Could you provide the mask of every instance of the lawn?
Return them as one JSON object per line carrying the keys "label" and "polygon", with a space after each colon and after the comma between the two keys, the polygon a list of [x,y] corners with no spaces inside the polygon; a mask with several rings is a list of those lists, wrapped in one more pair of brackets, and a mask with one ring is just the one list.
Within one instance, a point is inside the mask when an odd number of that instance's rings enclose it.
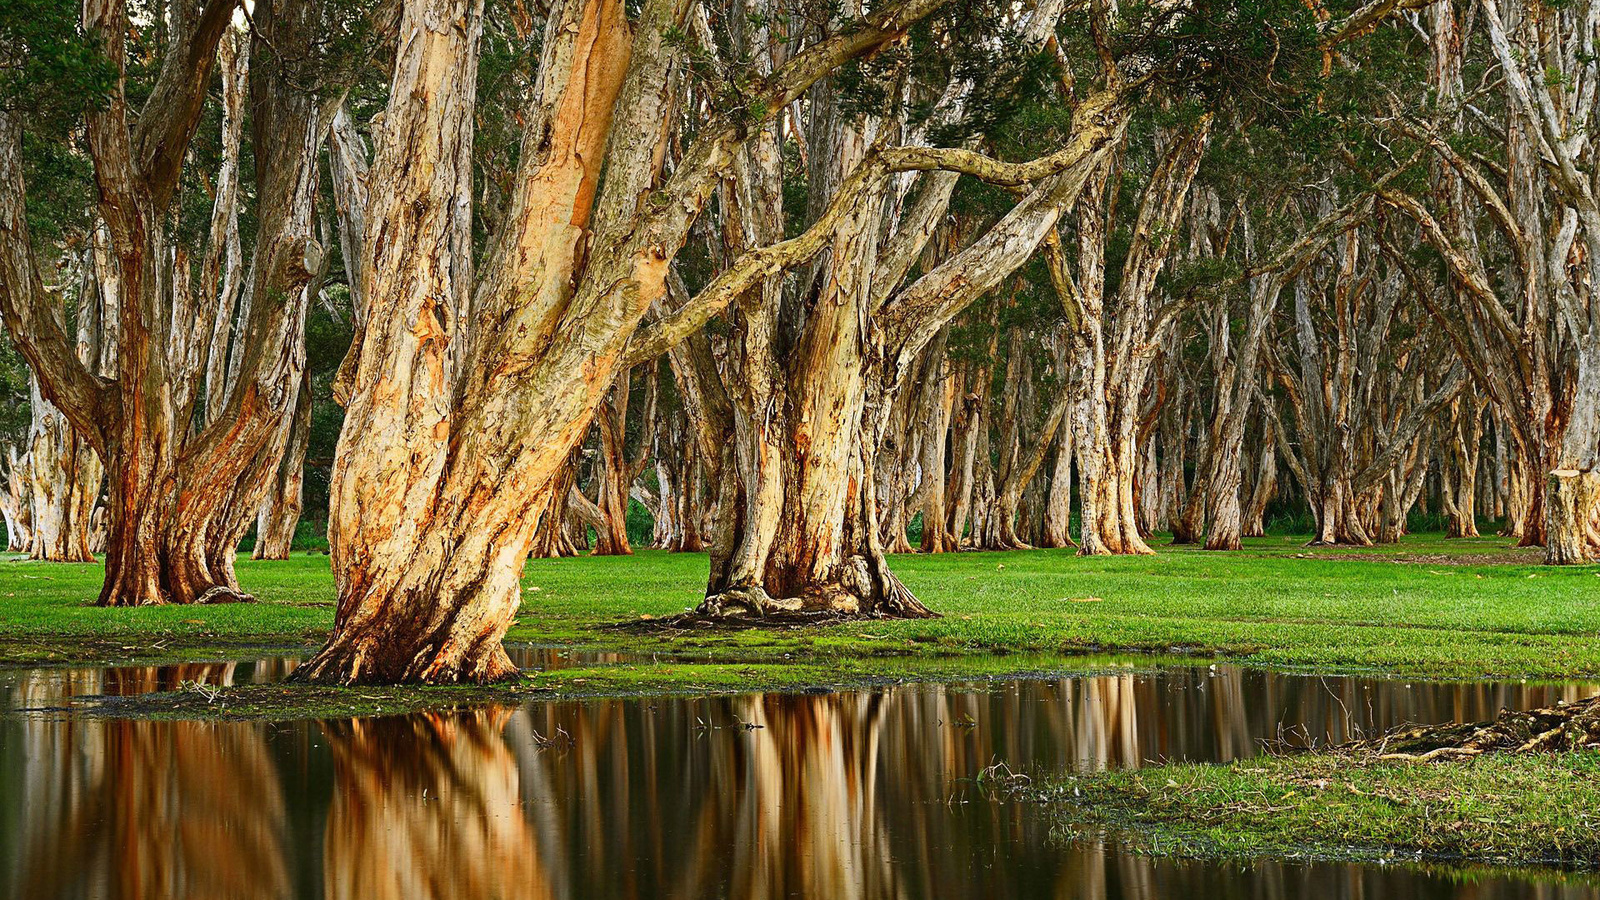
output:
{"label": "lawn", "polygon": [[[1538,551],[1511,551],[1503,538],[1452,540],[1421,534],[1387,549],[1306,548],[1302,538],[1279,536],[1249,540],[1245,550],[1228,554],[1169,547],[1154,557],[1087,558],[1056,550],[897,556],[892,564],[906,584],[944,617],[910,622],[871,621],[824,628],[647,634],[603,627],[614,622],[667,616],[692,606],[702,593],[707,558],[642,550],[634,556],[530,561],[524,581],[523,606],[508,640],[664,655],[696,661],[710,678],[721,665],[744,667],[722,674],[733,684],[754,666],[796,677],[848,679],[877,671],[903,678],[923,667],[941,672],[1006,668],[1003,655],[1149,651],[1224,658],[1248,664],[1333,671],[1382,671],[1414,677],[1600,678],[1600,567],[1540,567]],[[313,646],[332,624],[334,589],[325,556],[297,555],[287,562],[239,561],[240,580],[261,602],[247,605],[99,609],[90,605],[100,577],[98,565],[0,562],[0,658],[12,662],[213,657],[241,646]]]}

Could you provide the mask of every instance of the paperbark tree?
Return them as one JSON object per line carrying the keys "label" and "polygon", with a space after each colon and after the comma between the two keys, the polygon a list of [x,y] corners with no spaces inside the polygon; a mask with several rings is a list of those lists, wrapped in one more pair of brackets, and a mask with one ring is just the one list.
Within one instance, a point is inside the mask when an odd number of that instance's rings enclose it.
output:
{"label": "paperbark tree", "polygon": [[[93,372],[68,350],[58,301],[40,281],[27,223],[16,114],[0,114],[0,303],[13,338],[39,378],[41,393],[58,407],[106,462],[109,507],[103,606],[245,599],[233,574],[233,554],[277,468],[287,436],[287,414],[299,389],[303,354],[304,287],[322,256],[308,229],[324,90],[314,86],[315,60],[287,55],[286,49],[318,46],[309,38],[327,28],[321,7],[295,0],[258,4],[252,14],[255,67],[251,97],[259,225],[223,376],[208,371],[216,320],[236,319],[227,306],[229,265],[202,265],[202,283],[196,285],[187,248],[179,246],[170,226],[185,157],[200,118],[209,82],[237,4],[230,0],[172,6],[168,42],[148,95],[135,116],[127,98],[129,14],[122,0],[94,0],[84,6],[83,27],[100,44],[117,78],[109,96],[87,113],[84,137],[99,193],[98,214],[107,231],[118,293],[116,370],[111,376]],[[212,224],[231,230],[233,188],[223,183]],[[236,72],[225,79],[225,102],[239,94]],[[222,403],[199,416],[197,404],[212,404],[220,391]],[[214,230],[214,246],[231,247],[231,239]]]}
{"label": "paperbark tree", "polygon": [[1072,413],[1072,433],[1079,471],[1082,515],[1080,553],[1087,555],[1153,553],[1140,531],[1133,486],[1140,463],[1139,444],[1140,405],[1154,360],[1152,351],[1175,324],[1177,307],[1160,305],[1156,283],[1173,251],[1179,222],[1189,209],[1185,200],[1210,135],[1209,115],[1173,140],[1150,175],[1143,190],[1118,291],[1108,302],[1104,296],[1107,221],[1116,211],[1106,194],[1115,172],[1109,168],[1096,174],[1095,188],[1079,207],[1077,273],[1072,274],[1059,238],[1045,244],[1055,290],[1066,312],[1075,365],[1084,375],[1079,398]]}
{"label": "paperbark tree", "polygon": [[638,438],[636,450],[631,455],[626,447],[631,382],[630,373],[624,370],[596,415],[600,451],[596,477],[597,505],[601,512],[593,555],[631,555],[632,551],[627,533],[627,513],[632,486],[648,461],[652,442],[649,430],[654,424],[657,387],[657,378],[653,370],[647,383],[641,420],[644,429]]}
{"label": "paperbark tree", "polygon": [[3,515],[7,533],[7,550],[11,552],[30,552],[32,543],[32,512],[26,456],[19,456],[14,445],[8,444],[6,448],[6,463],[4,492],[0,492],[0,511]]}
{"label": "paperbark tree", "polygon": [[288,559],[299,522],[302,509],[305,459],[310,437],[313,399],[308,371],[303,373],[299,396],[295,402],[286,446],[269,492],[263,499],[256,518],[256,541],[252,554],[253,559]]}
{"label": "paperbark tree", "polygon": [[[1596,113],[1593,92],[1586,87],[1600,77],[1600,61],[1593,54],[1595,3],[1548,7],[1541,4],[1488,2],[1481,7],[1484,36],[1505,77],[1498,83],[1506,104],[1504,165],[1464,156],[1445,138],[1466,101],[1445,104],[1445,122],[1404,121],[1400,130],[1427,145],[1441,164],[1446,201],[1437,215],[1415,197],[1396,190],[1384,192],[1384,202],[1412,219],[1445,262],[1456,303],[1440,304],[1435,317],[1515,437],[1519,454],[1544,483],[1531,489],[1521,531],[1523,545],[1545,545],[1547,563],[1583,562],[1600,557],[1592,525],[1600,511],[1589,504],[1593,493],[1579,486],[1596,467],[1600,446],[1600,307],[1588,285],[1600,243],[1600,206],[1593,188],[1596,163],[1592,145]],[[1458,65],[1463,32],[1453,6],[1440,9],[1434,16],[1435,81],[1448,88]],[[1469,199],[1509,250],[1511,291],[1497,291],[1474,229],[1475,220],[1458,207]]]}
{"label": "paperbark tree", "polygon": [[1280,431],[1279,445],[1310,505],[1317,529],[1313,543],[1368,545],[1385,537],[1380,526],[1386,519],[1397,528],[1412,505],[1406,496],[1412,473],[1405,464],[1413,459],[1421,431],[1441,409],[1449,406],[1467,385],[1458,368],[1430,381],[1429,368],[1436,365],[1414,307],[1407,307],[1403,269],[1389,257],[1387,271],[1380,270],[1375,238],[1358,225],[1339,235],[1331,261],[1302,269],[1294,283],[1294,361],[1275,359],[1272,368],[1292,415],[1294,443]]}
{"label": "paperbark tree", "polygon": [[[359,273],[367,316],[333,475],[329,541],[340,598],[332,638],[296,677],[324,681],[490,681],[515,673],[499,641],[520,601],[518,577],[557,475],[625,363],[624,349],[647,310],[665,295],[669,266],[739,145],[832,68],[884,45],[938,5],[936,0],[904,0],[878,9],[851,29],[817,40],[757,84],[745,112],[715,116],[700,129],[669,177],[662,175],[662,148],[675,117],[674,96],[684,50],[674,39],[689,7],[679,0],[650,0],[631,22],[618,0],[579,0],[551,5],[507,223],[474,277],[470,247],[473,88],[481,26],[481,5],[463,0],[409,0],[402,11],[393,79],[368,184],[384,186],[371,194]],[[780,244],[747,253],[694,301],[709,308],[741,293],[796,248]]]}

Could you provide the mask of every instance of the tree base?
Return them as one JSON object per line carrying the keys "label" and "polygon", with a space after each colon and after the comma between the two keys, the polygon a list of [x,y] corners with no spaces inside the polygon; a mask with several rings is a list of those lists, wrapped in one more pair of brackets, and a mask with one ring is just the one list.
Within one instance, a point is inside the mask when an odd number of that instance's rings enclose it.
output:
{"label": "tree base", "polygon": [[192,594],[194,599],[186,603],[170,594],[157,591],[147,586],[142,590],[134,591],[127,585],[118,585],[116,590],[110,590],[110,583],[95,604],[107,608],[176,605],[213,605],[258,602],[256,597],[237,588],[225,585],[214,585]]}
{"label": "tree base", "polygon": [[940,617],[924,605],[883,565],[874,566],[864,557],[852,557],[841,567],[842,575],[834,581],[808,586],[796,597],[775,598],[760,584],[735,585],[708,595],[689,616],[712,619],[766,619],[792,617],[835,620],[862,618],[926,619]]}
{"label": "tree base", "polygon": [[429,645],[412,655],[388,642],[372,636],[359,639],[336,636],[314,656],[291,673],[288,680],[297,683],[341,686],[411,684],[449,685],[494,683],[515,678],[520,673],[497,639],[491,648],[482,648],[473,654],[460,656],[433,651]]}
{"label": "tree base", "polygon": [[1546,522],[1546,563],[1553,565],[1587,564],[1600,560],[1600,472],[1576,469],[1558,469],[1549,473],[1545,500]]}
{"label": "tree base", "polygon": [[1155,556],[1157,551],[1143,543],[1133,546],[1113,547],[1101,542],[1095,545],[1086,543],[1077,551],[1077,556]]}

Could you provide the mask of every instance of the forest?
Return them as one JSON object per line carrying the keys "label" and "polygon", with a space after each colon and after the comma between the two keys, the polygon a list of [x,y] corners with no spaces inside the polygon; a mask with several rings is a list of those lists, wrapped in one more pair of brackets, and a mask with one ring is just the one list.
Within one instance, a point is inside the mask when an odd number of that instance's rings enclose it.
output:
{"label": "forest", "polygon": [[[1563,680],[1600,677],[1600,212],[1600,2],[1592,0],[63,0],[0,2],[0,490],[9,562],[0,564],[0,665],[133,662],[194,667],[137,682],[211,709],[235,675],[209,664],[268,646],[301,654],[271,672],[304,702],[362,714],[374,696],[408,711],[552,691],[742,691],[1023,672],[1005,654],[1126,651],[1351,673]],[[1514,723],[1372,751],[1459,761],[1504,750],[1579,751],[1600,747],[1600,705],[1570,692],[1543,736]],[[647,663],[564,681],[528,646],[654,654]],[[474,741],[555,739],[493,713],[466,726]],[[1111,807],[1150,788],[1139,777],[1065,786]],[[1139,807],[1120,823],[1210,818],[1195,810]],[[1600,866],[1600,844],[1524,850]],[[284,713],[247,687],[231,701],[243,717]],[[1408,714],[1492,720],[1510,702]],[[1061,799],[986,768],[985,776],[1048,805]],[[337,729],[346,753],[368,741],[358,716]],[[853,879],[888,897],[892,876]]]}
{"label": "forest", "polygon": [[490,681],[512,672],[500,649],[526,557],[631,553],[633,542],[711,557],[702,615],[933,615],[893,574],[893,554],[1076,546],[1082,555],[1156,553],[1155,532],[1225,553],[1278,518],[1304,524],[1320,545],[1392,544],[1420,517],[1464,538],[1485,520],[1556,565],[1600,557],[1600,311],[1588,265],[1600,255],[1594,116],[1600,69],[1589,5],[1375,2],[1346,9],[1283,2],[1019,5],[917,0],[880,6],[575,2],[532,11],[519,4],[292,2],[85,6],[37,0],[12,6],[0,147],[1,299],[9,336],[5,517],[10,548],[43,560],[105,559],[102,606],[242,600],[233,555],[248,536],[254,558],[284,558],[300,537],[325,534],[340,595],[335,637],[304,674],[333,681]]}

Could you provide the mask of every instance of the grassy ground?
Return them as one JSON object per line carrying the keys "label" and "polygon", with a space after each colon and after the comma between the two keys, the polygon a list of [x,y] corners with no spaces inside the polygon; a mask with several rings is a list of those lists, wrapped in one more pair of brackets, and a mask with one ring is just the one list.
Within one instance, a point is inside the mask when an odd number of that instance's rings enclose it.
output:
{"label": "grassy ground", "polygon": [[[1600,678],[1600,567],[1540,567],[1537,552],[1513,552],[1502,538],[1446,541],[1426,534],[1383,549],[1304,548],[1302,538],[1272,537],[1248,541],[1245,551],[1227,554],[1172,548],[1150,558],[1080,558],[1065,550],[896,557],[892,564],[907,584],[944,618],[911,622],[865,622],[826,628],[642,634],[603,626],[616,622],[671,615],[695,604],[704,585],[706,557],[643,551],[632,557],[530,561],[524,581],[524,604],[508,640],[665,655],[681,668],[673,675],[638,664],[628,682],[670,688],[691,660],[699,683],[762,685],[910,675],[924,669],[990,673],[1038,664],[995,655],[1147,651],[1215,656],[1250,664],[1332,671],[1385,671],[1415,677]],[[239,561],[240,581],[261,600],[250,605],[100,609],[90,605],[100,578],[99,566],[0,561],[0,662],[175,660],[226,655],[246,646],[314,646],[332,623],[334,592],[325,557],[300,555],[286,562]]]}
{"label": "grassy ground", "polygon": [[1378,861],[1401,859],[1478,862],[1499,865],[1543,865],[1585,869],[1600,868],[1600,752],[1582,751],[1557,754],[1492,754],[1467,762],[1415,763],[1329,753],[1254,759],[1223,766],[1185,764],[1068,778],[1027,793],[1046,803],[1066,831],[1108,828],[1146,852],[1203,858],[1242,859],[1266,856],[1289,859]]}
{"label": "grassy ground", "polygon": [[[931,621],[855,623],[824,628],[656,632],[614,628],[618,622],[648,623],[695,605],[704,586],[706,557],[644,551],[631,558],[587,558],[530,562],[512,641],[629,654],[609,662],[535,672],[494,688],[327,689],[277,685],[181,691],[105,703],[102,713],[181,717],[272,718],[390,712],[510,699],[806,688],[900,680],[954,680],[1101,666],[1107,653],[1138,653],[1153,666],[1177,653],[1283,668],[1396,673],[1411,678],[1600,678],[1600,567],[1543,568],[1537,551],[1515,551],[1499,538],[1450,541],[1424,534],[1378,549],[1305,548],[1303,537],[1257,538],[1236,554],[1171,548],[1145,558],[1081,558],[1063,550],[902,557],[892,560],[903,581],[944,617]],[[1600,753],[1586,751],[1554,756],[1485,756],[1471,762],[1408,764],[1330,755],[1259,759],[1227,766],[1184,765],[1067,780],[1038,791],[1066,828],[1113,826],[1152,851],[1199,855],[1378,859],[1400,856],[1591,867],[1600,865]],[[261,602],[245,605],[100,610],[90,604],[100,581],[99,566],[0,561],[0,665],[159,662],[238,657],[260,648],[310,650],[331,626],[335,593],[325,557],[300,555],[286,562],[239,562],[240,580]]]}

